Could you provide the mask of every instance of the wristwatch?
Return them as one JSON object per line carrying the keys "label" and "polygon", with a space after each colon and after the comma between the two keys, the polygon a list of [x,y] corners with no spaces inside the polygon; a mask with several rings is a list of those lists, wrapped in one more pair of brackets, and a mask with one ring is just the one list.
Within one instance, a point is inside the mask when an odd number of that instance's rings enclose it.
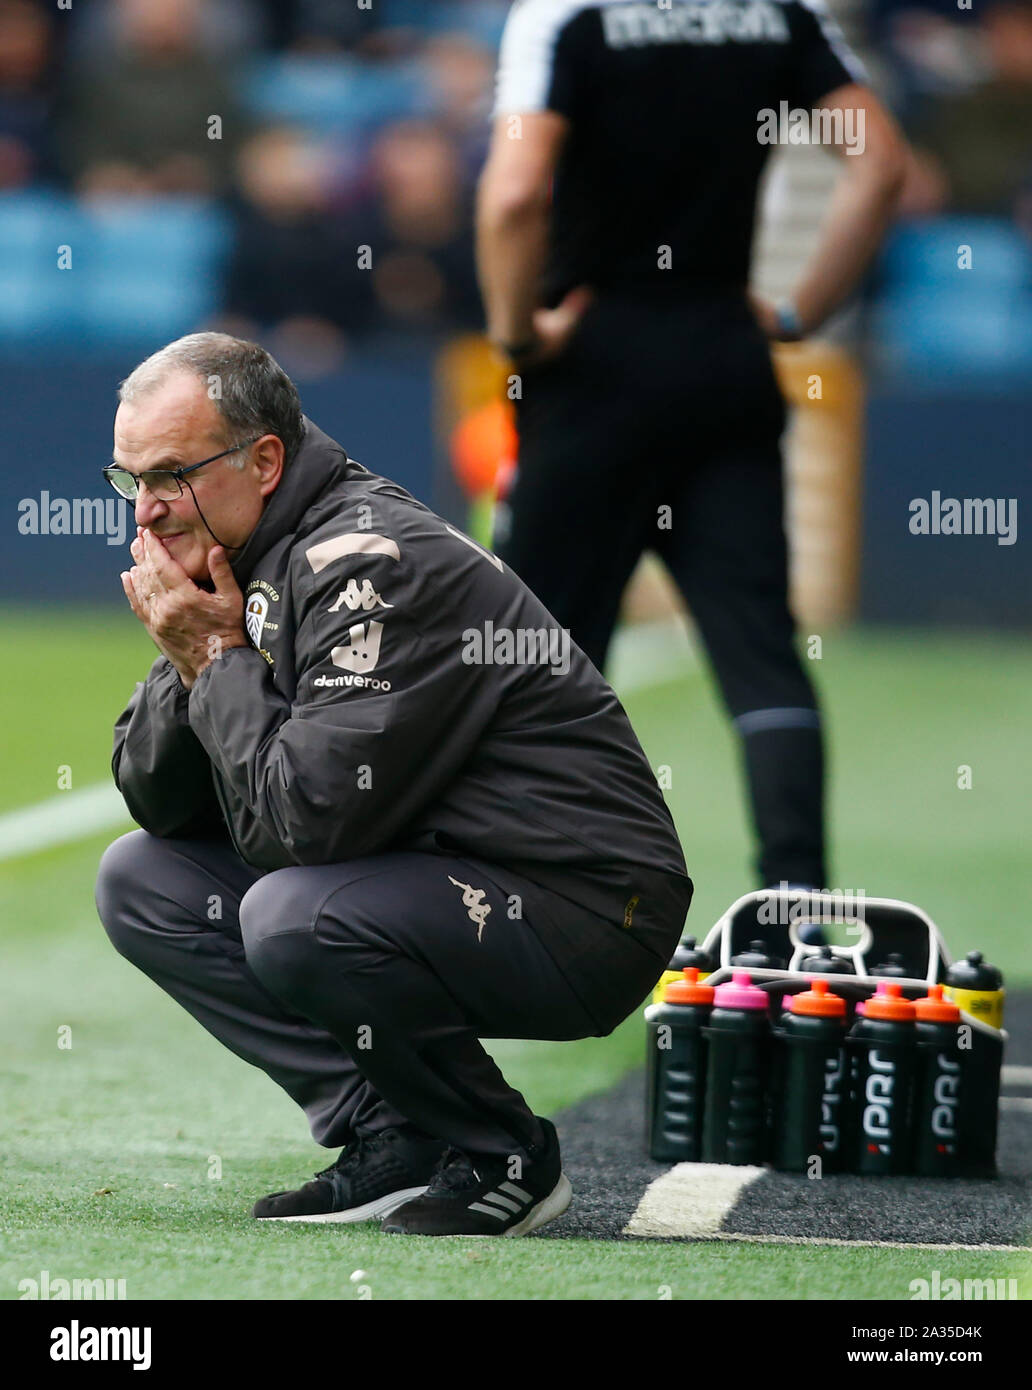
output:
{"label": "wristwatch", "polygon": [[803,328],[797,308],[791,301],[786,299],[779,302],[774,309],[779,338],[784,341],[799,341],[803,336]]}

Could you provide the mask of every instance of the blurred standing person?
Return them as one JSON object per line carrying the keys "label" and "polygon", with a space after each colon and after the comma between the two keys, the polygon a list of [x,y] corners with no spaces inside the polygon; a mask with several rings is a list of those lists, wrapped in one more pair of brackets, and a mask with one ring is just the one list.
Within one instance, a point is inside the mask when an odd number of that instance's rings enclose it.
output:
{"label": "blurred standing person", "polygon": [[367,327],[366,277],[356,272],[354,249],[331,209],[331,157],[324,145],[306,133],[281,126],[259,131],[244,144],[237,163],[234,242],[227,270],[220,327],[234,335],[273,335],[277,351],[292,367],[318,373],[339,365],[355,337]]}
{"label": "blurred standing person", "polygon": [[[689,605],[742,743],[763,884],[821,887],[826,883],[821,717],[813,689],[794,648],[794,623],[789,609],[780,440],[785,415],[766,340],[793,341],[813,333],[856,287],[890,220],[902,177],[904,144],[818,0],[672,0],[662,5],[609,0],[523,0],[511,10],[501,45],[492,143],[478,197],[478,261],[489,335],[520,377],[518,472],[495,539],[499,551],[601,670],[627,579],[646,547],[661,555]],[[819,140],[838,131],[844,170],[820,239],[790,302],[774,305],[748,293],[757,184],[770,151],[772,118],[785,141],[787,120],[812,122]]]}
{"label": "blurred standing person", "polygon": [[961,89],[927,96],[909,134],[923,164],[926,180],[930,175],[932,195],[916,211],[920,214],[937,213],[943,208],[984,216],[1019,216],[1028,203],[1032,184],[1032,3],[1028,0],[1002,0],[989,6],[981,17],[979,54],[984,66],[978,77]]}
{"label": "blurred standing person", "polygon": [[247,142],[238,161],[239,199],[235,243],[226,286],[226,326],[236,332],[275,332],[278,351],[294,366],[332,365],[355,343],[377,339],[409,345],[415,337],[480,328],[481,312],[474,264],[471,186],[465,181],[456,143],[448,133],[427,122],[402,121],[383,127],[369,150],[367,194],[342,216],[333,212],[332,150],[304,133],[281,128],[262,131]]}
{"label": "blurred standing person", "polygon": [[50,131],[54,59],[54,27],[52,15],[32,0],[0,0],[0,191],[24,187],[53,174]]}
{"label": "blurred standing person", "polygon": [[343,52],[350,53],[368,48],[374,52],[384,24],[379,5],[341,5],[338,0],[260,0],[260,8],[272,41],[277,48],[288,48],[298,52],[326,53]]}
{"label": "blurred standing person", "polygon": [[[200,0],[115,0],[112,10],[115,50],[83,64],[69,81],[60,128],[61,155],[68,174],[80,195],[219,195],[227,190],[235,152],[247,132],[228,71],[205,50]],[[212,117],[219,117],[220,127],[212,126]]]}
{"label": "blurred standing person", "polygon": [[471,185],[476,181],[487,154],[488,128],[486,118],[490,113],[494,71],[494,50],[466,34],[447,32],[429,39],[422,56],[435,124],[450,136],[461,158],[464,179]]}
{"label": "blurred standing person", "polygon": [[370,157],[370,197],[342,222],[342,238],[353,247],[368,247],[368,269],[359,269],[352,276],[367,298],[367,330],[406,340],[414,335],[479,329],[482,315],[475,271],[472,229],[472,190],[464,178],[460,153],[451,135],[429,122],[404,120],[384,127],[374,142]]}

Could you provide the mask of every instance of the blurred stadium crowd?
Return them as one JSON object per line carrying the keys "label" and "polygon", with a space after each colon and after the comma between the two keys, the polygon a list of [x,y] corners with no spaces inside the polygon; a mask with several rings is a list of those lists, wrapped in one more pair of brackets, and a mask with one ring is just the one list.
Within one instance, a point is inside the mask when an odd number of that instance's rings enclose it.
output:
{"label": "blurred stadium crowd", "polygon": [[[508,0],[95,0],[62,11],[53,0],[0,0],[0,348],[152,344],[204,324],[262,337],[295,370],[333,368],[359,343],[415,344],[482,323],[473,265],[472,196],[487,140],[494,62]],[[878,86],[903,123],[917,151],[902,210],[907,223],[888,248],[879,289],[879,329],[921,365],[949,365],[958,351],[993,365],[1032,360],[1032,0],[997,0],[966,11],[954,0],[877,0],[843,17]],[[970,241],[973,217],[983,237],[978,282],[957,275],[956,246]],[[58,246],[71,249],[72,283],[54,274]]]}
{"label": "blurred stadium crowd", "polygon": [[[472,191],[487,145],[494,58],[508,6],[505,0],[373,0],[369,9],[343,0],[113,0],[58,11],[51,0],[0,0],[0,336],[7,340],[76,337],[117,343],[142,336],[169,337],[204,322],[277,340],[286,359],[334,362],[356,341],[480,327],[481,314],[473,266]],[[54,284],[55,247],[71,246],[79,292]]]}

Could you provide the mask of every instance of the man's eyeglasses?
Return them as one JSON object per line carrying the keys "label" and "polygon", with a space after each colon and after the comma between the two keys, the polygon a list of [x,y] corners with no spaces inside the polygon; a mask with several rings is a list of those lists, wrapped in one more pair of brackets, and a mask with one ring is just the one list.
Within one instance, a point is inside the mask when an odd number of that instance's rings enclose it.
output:
{"label": "man's eyeglasses", "polygon": [[138,498],[140,481],[145,484],[149,492],[155,499],[167,501],[175,500],[183,495],[183,479],[187,474],[249,446],[262,437],[258,436],[250,440],[236,445],[198,463],[173,469],[154,469],[135,474],[117,465],[109,465],[102,469],[103,476],[119,495],[128,501],[134,502]]}

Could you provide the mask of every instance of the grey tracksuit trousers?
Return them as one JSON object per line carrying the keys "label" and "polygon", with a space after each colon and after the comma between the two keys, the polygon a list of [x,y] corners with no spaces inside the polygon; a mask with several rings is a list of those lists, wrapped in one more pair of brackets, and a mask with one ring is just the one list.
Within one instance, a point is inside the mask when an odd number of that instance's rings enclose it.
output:
{"label": "grey tracksuit trousers", "polygon": [[542,1138],[539,1124],[519,1093],[508,1085],[478,1039],[485,1037],[571,1039],[609,1032],[553,961],[531,923],[536,917],[561,914],[565,929],[594,933],[617,965],[629,1013],[657,979],[665,961],[594,915],[528,881],[516,895],[510,873],[502,889],[488,876],[491,865],[433,854],[394,852],[327,866],[285,868],[264,875],[248,867],[227,844],[160,838],[139,829],[112,843],[102,859],[97,887],[98,912],[115,947],[189,1011],[205,1028],[242,1059],[262,1069],[304,1109],[314,1140],[331,1148],[403,1122],[473,1153],[522,1154]]}

